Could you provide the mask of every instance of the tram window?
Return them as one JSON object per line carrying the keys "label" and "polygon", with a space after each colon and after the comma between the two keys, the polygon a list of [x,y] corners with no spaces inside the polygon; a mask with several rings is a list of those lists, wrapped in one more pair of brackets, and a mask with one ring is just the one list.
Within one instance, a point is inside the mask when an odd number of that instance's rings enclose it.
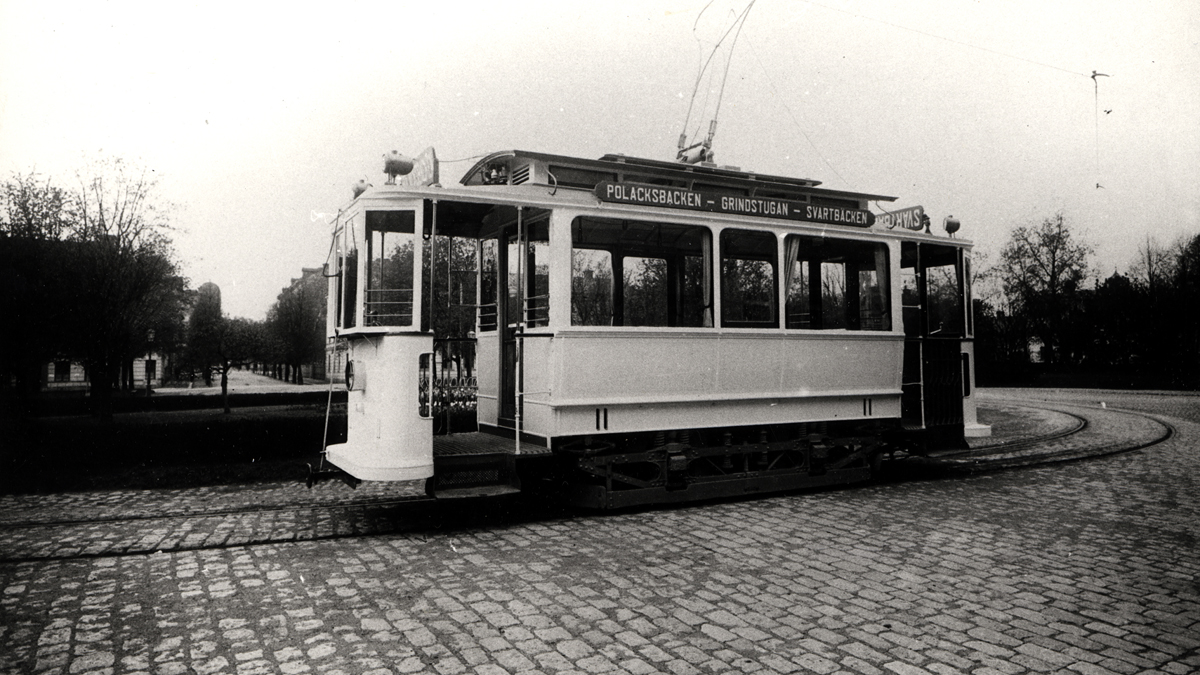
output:
{"label": "tram window", "polygon": [[668,326],[667,307],[667,262],[664,258],[625,256],[622,261],[623,325],[634,326]]}
{"label": "tram window", "polygon": [[415,216],[413,211],[378,211],[367,213],[367,262],[364,307],[364,325],[369,326],[411,326],[413,321],[414,285]]}
{"label": "tram window", "polygon": [[574,249],[572,253],[572,325],[592,326],[611,325],[613,316],[613,280],[612,255],[609,251],[582,249]]}
{"label": "tram window", "polygon": [[495,331],[498,323],[497,286],[498,244],[497,239],[484,239],[480,245],[480,301],[478,313],[479,330],[482,332]]}
{"label": "tram window", "polygon": [[[536,223],[528,223],[526,256],[523,262],[519,259],[519,247],[515,234],[508,238],[507,260],[508,264],[508,288],[507,319],[509,325],[517,325],[523,310],[526,327],[543,327],[549,324],[549,241],[547,221]],[[524,308],[518,293],[519,280],[524,286]]]}
{"label": "tram window", "polygon": [[903,324],[906,335],[919,337],[922,333],[920,326],[921,305],[919,283],[915,267],[907,266],[902,268],[900,276],[903,314],[902,315]]}
{"label": "tram window", "polygon": [[476,266],[478,259],[478,241],[472,238],[438,234],[424,237],[424,254],[423,279],[424,299],[428,300],[422,303],[423,324],[432,329],[437,339],[452,339],[465,338],[475,328]]}
{"label": "tram window", "polygon": [[974,332],[973,320],[974,308],[972,294],[973,281],[971,271],[971,258],[964,256],[963,261],[963,266],[964,270],[963,279],[964,293],[966,310],[966,334],[968,337],[973,336]]}
{"label": "tram window", "polygon": [[953,260],[948,263],[935,265],[926,268],[926,289],[929,308],[928,315],[929,335],[961,335],[963,331],[962,297],[957,266]]}
{"label": "tram window", "polygon": [[891,330],[888,255],[886,244],[858,241],[788,235],[785,244],[785,260],[791,261],[786,268],[786,327],[796,329]]}
{"label": "tram window", "polygon": [[[902,249],[902,278],[904,282],[905,330],[908,335],[951,336],[962,336],[964,331],[963,282],[960,252],[956,247],[931,244],[906,243]],[[923,277],[924,289],[920,286]]]}
{"label": "tram window", "polygon": [[722,272],[722,325],[729,327],[778,327],[777,312],[777,300],[776,263],[778,256],[776,236],[771,232],[728,229],[721,232]]}
{"label": "tram window", "polygon": [[666,223],[579,217],[572,224],[573,263],[572,294],[572,325],[670,326],[685,327],[712,326],[711,312],[710,235],[706,228]]}
{"label": "tram window", "polygon": [[354,227],[348,223],[343,228],[341,234],[340,268],[341,272],[338,278],[337,297],[337,316],[340,320],[340,328],[354,328],[357,324],[358,256],[358,246],[354,234]]}

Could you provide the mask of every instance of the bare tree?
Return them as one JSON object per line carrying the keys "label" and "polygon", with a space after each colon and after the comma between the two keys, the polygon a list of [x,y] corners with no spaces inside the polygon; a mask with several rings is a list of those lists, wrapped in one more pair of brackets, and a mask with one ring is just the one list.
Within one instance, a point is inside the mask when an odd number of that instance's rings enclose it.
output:
{"label": "bare tree", "polygon": [[73,220],[71,195],[48,180],[31,173],[14,176],[0,185],[0,290],[0,313],[8,329],[0,331],[0,394],[4,399],[0,408],[20,418],[26,417],[44,376],[40,370],[48,361],[59,359],[69,351],[65,323],[70,315],[73,295],[72,270],[66,262],[67,244],[62,240]]}
{"label": "bare tree", "polygon": [[1178,241],[1174,247],[1164,247],[1156,240],[1148,236],[1145,242],[1138,247],[1136,258],[1130,267],[1128,276],[1138,285],[1153,293],[1160,289],[1164,284],[1170,284],[1174,275],[1175,263],[1182,243]]}
{"label": "bare tree", "polygon": [[1041,341],[1045,360],[1052,363],[1062,358],[1059,349],[1068,320],[1071,298],[1088,274],[1088,261],[1093,251],[1089,246],[1074,239],[1062,212],[1043,220],[1039,225],[1017,227],[1002,250],[999,271],[1007,303],[1014,313],[1024,313],[1035,337]]}
{"label": "bare tree", "polygon": [[[35,335],[42,347],[27,350],[19,335],[5,341],[3,352],[29,355],[41,361],[49,357],[84,361],[90,381],[94,412],[110,418],[112,391],[122,365],[148,348],[151,331],[178,318],[188,297],[187,281],[179,275],[170,244],[166,211],[154,200],[155,182],[147,170],[134,168],[117,158],[90,163],[78,175],[78,187],[69,191],[33,174],[15,176],[0,189],[5,204],[0,224],[5,258],[13,262],[4,265],[6,296],[4,308],[6,319],[15,319],[26,337]],[[27,380],[23,365],[14,376]]]}
{"label": "bare tree", "polygon": [[187,282],[178,273],[169,236],[168,209],[155,200],[157,181],[147,169],[132,166],[121,159],[102,159],[89,165],[78,174],[79,186],[74,196],[74,220],[67,240],[79,243],[74,262],[84,282],[78,289],[75,331],[90,376],[94,412],[102,417],[111,417],[111,394],[122,362],[129,354],[145,350],[151,330],[162,318],[181,313],[187,298]]}

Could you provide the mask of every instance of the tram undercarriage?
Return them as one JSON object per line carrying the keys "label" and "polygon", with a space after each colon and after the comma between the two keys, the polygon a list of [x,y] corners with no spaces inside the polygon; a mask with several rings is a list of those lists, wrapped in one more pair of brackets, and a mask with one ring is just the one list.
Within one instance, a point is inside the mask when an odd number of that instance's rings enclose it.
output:
{"label": "tram undercarriage", "polygon": [[861,425],[820,423],[741,428],[671,431],[629,436],[576,439],[563,443],[555,456],[551,475],[542,476],[543,488],[549,488],[555,497],[573,505],[590,508],[617,508],[647,504],[670,503],[860,482],[870,478],[886,447],[879,433],[893,425],[876,423],[867,428]]}

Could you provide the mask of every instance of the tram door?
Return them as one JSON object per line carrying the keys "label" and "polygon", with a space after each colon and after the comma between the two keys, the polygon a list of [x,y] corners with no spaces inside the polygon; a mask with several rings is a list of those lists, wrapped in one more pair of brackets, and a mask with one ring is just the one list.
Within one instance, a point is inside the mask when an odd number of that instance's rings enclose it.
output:
{"label": "tram door", "polygon": [[500,399],[498,408],[500,425],[511,428],[519,426],[522,410],[519,394],[524,390],[524,367],[523,342],[526,329],[548,326],[548,261],[549,257],[548,212],[529,208],[519,208],[517,223],[503,229],[501,236],[504,245],[499,247],[498,268],[506,271],[505,292],[499,294],[498,303],[500,342]]}
{"label": "tram door", "polygon": [[499,248],[498,267],[505,271],[505,285],[498,299],[498,328],[500,335],[499,421],[502,426],[516,428],[516,393],[520,374],[518,366],[518,334],[521,329],[519,318],[521,302],[519,278],[520,240],[517,229],[514,225],[504,230],[501,239],[505,244]]}
{"label": "tram door", "polygon": [[903,320],[906,335],[902,379],[902,419],[906,428],[925,429],[928,443],[939,448],[961,447],[964,443],[962,342],[965,337],[964,284],[963,251],[956,247],[927,243],[903,242],[901,256]]}

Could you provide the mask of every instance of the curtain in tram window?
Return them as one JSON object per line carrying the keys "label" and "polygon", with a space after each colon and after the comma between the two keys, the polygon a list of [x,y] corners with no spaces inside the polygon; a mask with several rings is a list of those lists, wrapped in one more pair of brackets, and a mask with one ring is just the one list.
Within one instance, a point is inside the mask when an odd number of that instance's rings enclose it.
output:
{"label": "curtain in tram window", "polygon": [[704,277],[703,290],[703,327],[714,327],[713,293],[712,241],[711,232],[706,229],[702,234],[703,240],[702,248]]}
{"label": "curtain in tram window", "polygon": [[891,320],[890,311],[891,303],[889,265],[889,251],[886,245],[878,243],[875,247],[875,268],[880,297],[879,304],[881,311],[881,330],[891,330]]}
{"label": "curtain in tram window", "polygon": [[792,285],[795,275],[796,266],[795,264],[798,260],[801,247],[801,242],[799,237],[792,235],[785,237],[784,257],[785,288],[785,296]]}

